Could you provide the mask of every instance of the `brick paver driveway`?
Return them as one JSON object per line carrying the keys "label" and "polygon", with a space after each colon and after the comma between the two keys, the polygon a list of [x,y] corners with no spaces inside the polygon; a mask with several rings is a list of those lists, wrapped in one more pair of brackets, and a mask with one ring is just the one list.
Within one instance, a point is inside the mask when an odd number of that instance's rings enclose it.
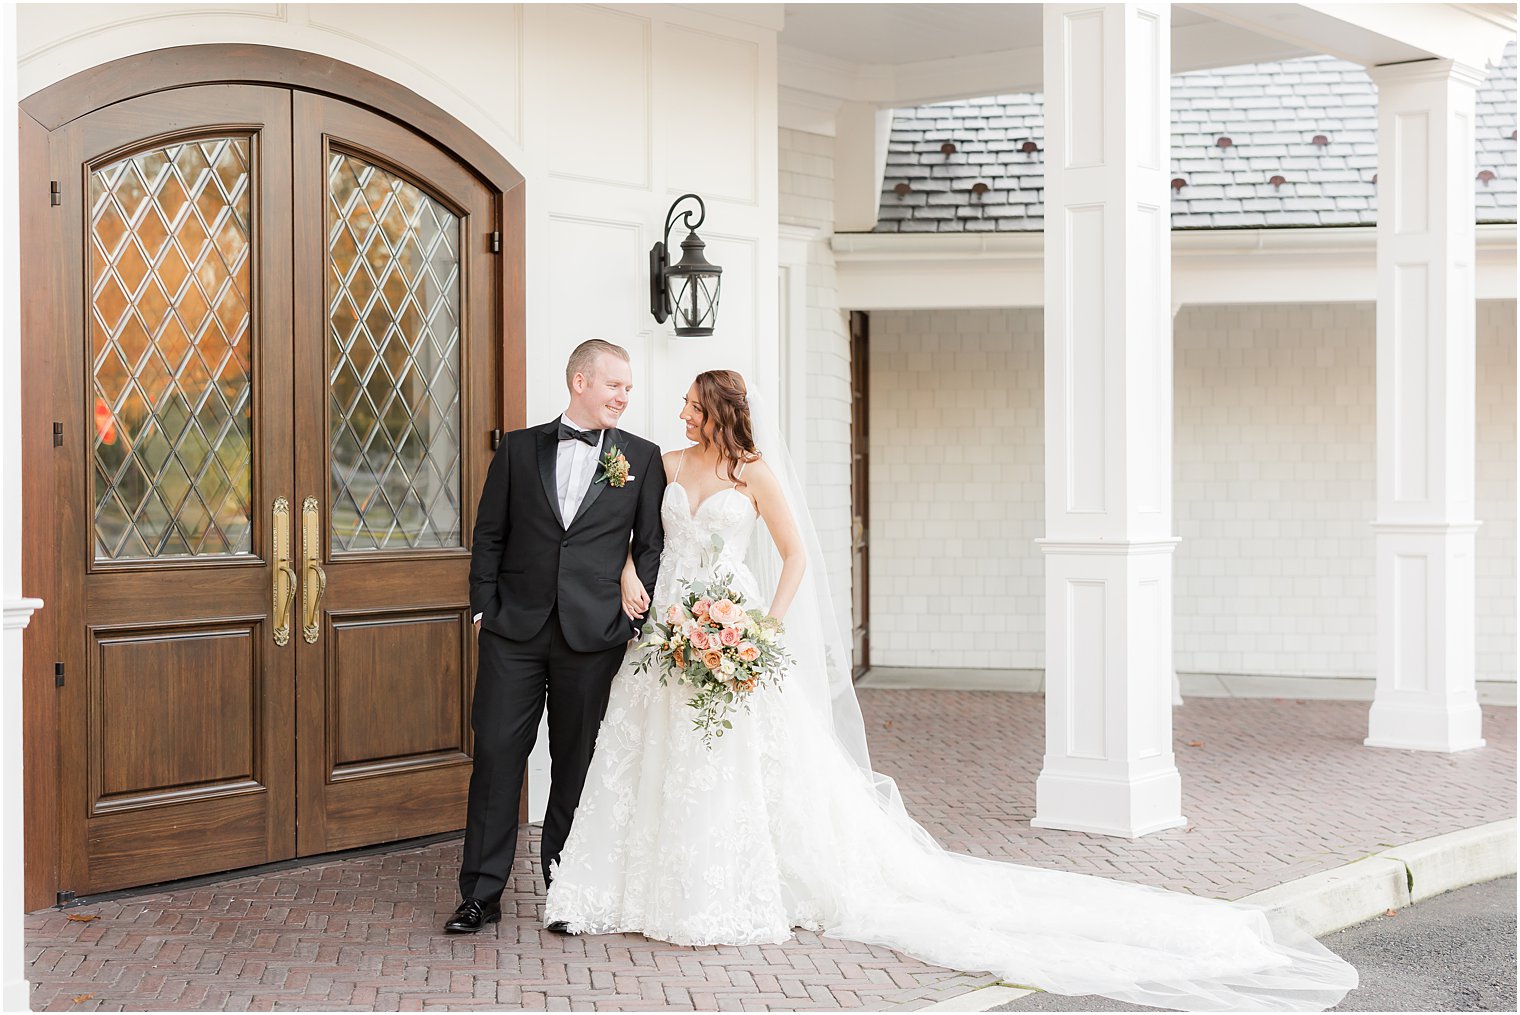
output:
{"label": "brick paver driveway", "polygon": [[[27,918],[34,1008],[54,1010],[265,1010],[534,1008],[556,1010],[915,1008],[990,982],[991,976],[947,971],[871,947],[804,934],[784,946],[682,948],[631,936],[562,937],[542,931],[536,835],[526,836],[501,925],[476,937],[447,937],[437,930],[455,904],[456,839],[38,914]],[[1173,714],[1188,826],[1130,841],[1029,827],[1043,739],[1043,697],[1005,692],[863,689],[861,693],[877,769],[897,777],[912,813],[950,849],[1156,885],[1231,899],[1401,842],[1514,816],[1515,708],[1484,707],[1487,749],[1453,755],[1364,749],[1366,703],[1196,698]]]}

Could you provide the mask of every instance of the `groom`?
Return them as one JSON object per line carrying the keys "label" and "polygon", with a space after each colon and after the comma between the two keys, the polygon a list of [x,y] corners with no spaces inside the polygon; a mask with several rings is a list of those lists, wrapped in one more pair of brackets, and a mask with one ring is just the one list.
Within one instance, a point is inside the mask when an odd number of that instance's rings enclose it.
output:
{"label": "groom", "polygon": [[630,551],[640,580],[652,596],[663,543],[660,508],[666,481],[657,445],[616,428],[633,387],[628,352],[615,344],[593,338],[576,347],[565,368],[570,404],[556,421],[506,434],[489,468],[477,512],[470,570],[470,599],[478,635],[478,667],[472,710],[475,749],[459,884],[462,902],[444,927],[451,932],[472,933],[501,918],[499,901],[515,854],[521,784],[547,699],[552,780],[540,847],[546,883],[570,830],[615,673],[640,626],[623,613],[620,574]]}

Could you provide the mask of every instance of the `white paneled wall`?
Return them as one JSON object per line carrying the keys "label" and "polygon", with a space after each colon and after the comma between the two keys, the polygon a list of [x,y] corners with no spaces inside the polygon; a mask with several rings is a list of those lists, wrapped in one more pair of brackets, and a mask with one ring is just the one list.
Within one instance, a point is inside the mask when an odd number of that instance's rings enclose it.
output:
{"label": "white paneled wall", "polygon": [[[1374,321],[1372,304],[1188,306],[1175,318],[1175,513],[1177,530],[1175,656],[1180,671],[1298,675],[1372,676],[1375,654],[1372,514],[1374,499]],[[878,666],[1018,668],[1043,666],[1042,564],[1032,542],[1042,531],[1042,315],[1036,310],[874,312],[871,316],[871,661]],[[1515,416],[1515,302],[1486,300],[1478,305],[1477,484],[1478,680],[1515,680]]]}
{"label": "white paneled wall", "polygon": [[834,256],[827,242],[833,227],[833,137],[789,129],[779,130],[780,219],[785,224],[819,229],[819,238],[810,244],[807,272],[807,478],[809,504],[827,560],[828,578],[842,632],[850,631],[851,405],[850,354],[847,317],[837,303]]}
{"label": "white paneled wall", "polygon": [[[667,447],[680,444],[679,400],[694,373],[714,366],[730,367],[775,381],[776,103],[775,33],[762,9],[722,16],[672,5],[487,4],[289,4],[28,4],[18,10],[19,84],[23,95],[106,60],[167,46],[238,41],[323,54],[390,78],[444,108],[494,147],[526,177],[527,404],[529,424],[550,418],[564,406],[563,365],[569,350],[589,336],[626,344],[634,356],[636,390],[623,424]],[[693,190],[707,200],[707,255],[725,269],[718,333],[711,340],[678,340],[648,314],[647,250],[659,235],[672,199]]]}

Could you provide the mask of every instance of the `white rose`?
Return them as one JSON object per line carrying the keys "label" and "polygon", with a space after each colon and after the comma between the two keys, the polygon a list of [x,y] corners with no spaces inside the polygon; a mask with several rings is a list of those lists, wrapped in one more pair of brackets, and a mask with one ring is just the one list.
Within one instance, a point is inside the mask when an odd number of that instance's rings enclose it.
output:
{"label": "white rose", "polygon": [[735,672],[736,668],[735,664],[732,659],[725,658],[720,667],[721,672],[726,675],[731,675]]}

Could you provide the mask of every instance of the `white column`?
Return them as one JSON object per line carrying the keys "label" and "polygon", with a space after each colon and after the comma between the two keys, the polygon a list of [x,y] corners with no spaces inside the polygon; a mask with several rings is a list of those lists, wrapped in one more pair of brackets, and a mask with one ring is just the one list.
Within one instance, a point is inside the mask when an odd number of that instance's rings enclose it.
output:
{"label": "white column", "polygon": [[42,607],[42,601],[34,598],[5,599],[0,637],[4,655],[0,660],[0,712],[5,727],[0,737],[0,833],[0,1012],[28,1011],[30,994],[25,962],[23,759],[21,670],[22,662],[22,633],[34,611]]}
{"label": "white column", "polygon": [[[0,577],[0,747],[0,1010],[20,1013],[30,1009],[31,992],[26,980],[26,911],[23,906],[24,863],[26,842],[21,775],[21,630],[43,602],[21,596],[21,229],[12,213],[0,235],[0,381],[0,492]],[[15,51],[15,4],[0,11],[0,146],[0,194],[14,202],[20,172]]]}
{"label": "white column", "polygon": [[1046,537],[1039,541],[1046,558],[1046,755],[1037,786],[1036,825],[1133,837],[1185,824],[1171,740],[1172,660],[1171,408],[1172,404],[1169,184],[1169,4],[1044,5],[1045,155],[1045,434]]}
{"label": "white column", "polygon": [[1475,239],[1473,112],[1482,71],[1448,60],[1429,60],[1370,69],[1378,88],[1377,345],[1377,509],[1374,524],[1377,567],[1377,680],[1367,745],[1452,752],[1482,746],[1481,713],[1475,697],[1474,466],[1475,327],[1474,280]]}
{"label": "white column", "polygon": [[[0,486],[11,494],[0,501],[0,678],[0,1011],[28,1011],[30,995],[25,966],[22,674],[22,631],[41,601],[21,596],[21,540],[20,497],[21,473],[19,224],[12,205],[0,219],[5,224],[0,239],[0,416]],[[0,191],[11,201],[18,192],[18,113],[15,5],[7,5],[0,13]]]}

